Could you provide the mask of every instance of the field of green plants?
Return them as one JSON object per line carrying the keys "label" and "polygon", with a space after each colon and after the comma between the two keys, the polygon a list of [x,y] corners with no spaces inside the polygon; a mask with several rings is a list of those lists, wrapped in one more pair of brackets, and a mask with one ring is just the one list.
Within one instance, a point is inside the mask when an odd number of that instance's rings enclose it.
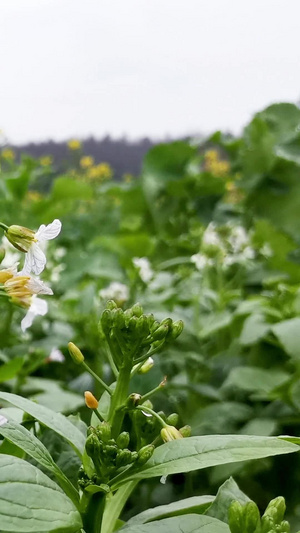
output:
{"label": "field of green plants", "polygon": [[10,148],[0,151],[0,223],[1,235],[0,306],[0,532],[123,533],[284,533],[300,531],[300,366],[300,108],[288,103],[272,105],[256,115],[239,138],[218,132],[202,141],[178,141],[154,146],[146,156],[140,176],[125,175],[120,182],[113,179],[113,171],[107,163],[95,164],[76,139],[69,142],[69,164],[64,175],[57,175],[50,155],[37,160],[25,155],[18,162]]}

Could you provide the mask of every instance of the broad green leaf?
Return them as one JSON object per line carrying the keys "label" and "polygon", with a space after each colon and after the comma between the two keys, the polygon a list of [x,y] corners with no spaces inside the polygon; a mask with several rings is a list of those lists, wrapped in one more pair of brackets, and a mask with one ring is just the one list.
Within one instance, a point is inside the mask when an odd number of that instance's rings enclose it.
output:
{"label": "broad green leaf", "polygon": [[267,333],[269,332],[270,328],[270,324],[266,323],[264,315],[260,314],[253,314],[248,317],[245,321],[243,327],[240,337],[240,344],[245,346],[254,344],[264,338]]}
{"label": "broad green leaf", "polygon": [[282,345],[287,354],[298,359],[300,358],[300,317],[296,317],[278,323],[272,326],[272,331],[276,336]]}
{"label": "broad green leaf", "polygon": [[129,473],[126,479],[141,479],[178,473],[183,472],[187,472],[222,464],[262,458],[277,455],[295,452],[299,450],[297,446],[293,444],[285,442],[275,437],[260,437],[245,435],[208,435],[175,440],[164,444],[155,449],[153,456],[140,471],[131,475]]}
{"label": "broad green leaf", "polygon": [[53,201],[62,200],[76,199],[85,200],[93,198],[93,190],[88,184],[81,181],[77,181],[72,178],[66,177],[58,177],[54,182],[52,190],[51,195]]}
{"label": "broad green leaf", "polygon": [[1,532],[46,533],[61,531],[65,533],[77,533],[82,526],[80,515],[71,501],[54,482],[34,466],[18,458],[4,455],[0,455],[0,469],[1,473],[0,494],[0,516]]}
{"label": "broad green leaf", "polygon": [[7,381],[11,379],[16,376],[16,375],[22,367],[24,362],[24,361],[23,357],[16,357],[10,361],[0,366],[0,383]]}
{"label": "broad green leaf", "polygon": [[154,508],[151,508],[131,518],[127,523],[129,525],[140,524],[144,524],[155,520],[159,520],[173,516],[177,516],[187,514],[203,514],[208,508],[214,500],[215,496],[196,496],[177,501],[170,504],[158,506]]}
{"label": "broad green leaf", "polygon": [[60,435],[68,441],[78,454],[81,456],[83,452],[85,444],[85,438],[81,432],[64,416],[59,413],[56,413],[45,407],[37,404],[27,399],[11,393],[0,392],[0,399],[4,400],[21,409],[35,418],[40,422]]}
{"label": "broad green leaf", "polygon": [[223,385],[223,388],[236,387],[249,392],[256,391],[268,394],[275,388],[282,385],[290,379],[290,375],[283,371],[271,369],[266,369],[255,367],[237,367],[232,369]]}
{"label": "broad green leaf", "polygon": [[54,462],[48,450],[34,434],[29,431],[23,426],[12,420],[0,426],[0,434],[12,443],[20,448],[41,465],[55,475],[61,482],[63,488],[73,502],[78,501],[78,494],[67,478]]}
{"label": "broad green leaf", "polygon": [[229,507],[233,501],[238,501],[242,504],[246,503],[251,500],[241,491],[236,483],[233,478],[228,478],[219,489],[217,494],[213,502],[210,506],[205,513],[208,516],[210,516],[222,521],[228,523],[228,511]]}
{"label": "broad green leaf", "polygon": [[120,532],[129,533],[198,533],[230,533],[228,525],[216,519],[204,515],[188,514],[181,516],[168,518],[146,524],[129,525],[124,527],[119,530]]}

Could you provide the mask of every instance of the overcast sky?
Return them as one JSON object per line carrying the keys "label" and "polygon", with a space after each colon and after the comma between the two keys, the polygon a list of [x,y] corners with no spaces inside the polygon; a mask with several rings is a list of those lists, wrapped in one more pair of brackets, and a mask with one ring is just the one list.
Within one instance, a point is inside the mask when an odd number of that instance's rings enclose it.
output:
{"label": "overcast sky", "polygon": [[30,0],[0,0],[0,126],[11,143],[20,143],[31,140],[62,139],[93,135],[97,137],[109,134],[115,137],[123,135],[133,138],[147,135],[155,138],[210,132],[217,129],[229,130],[238,133],[254,113],[271,103],[279,101],[298,101],[300,97],[300,0]]}

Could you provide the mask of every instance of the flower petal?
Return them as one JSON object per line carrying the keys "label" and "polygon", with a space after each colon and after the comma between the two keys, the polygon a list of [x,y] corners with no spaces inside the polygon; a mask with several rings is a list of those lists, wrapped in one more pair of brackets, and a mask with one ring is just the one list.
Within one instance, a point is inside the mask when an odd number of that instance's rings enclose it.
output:
{"label": "flower petal", "polygon": [[32,303],[24,318],[22,319],[21,324],[21,328],[23,332],[32,325],[34,318],[39,315],[43,315],[42,316],[46,314],[48,310],[48,306],[47,302],[35,296],[33,296],[32,301]]}
{"label": "flower petal", "polygon": [[55,219],[54,221],[46,226],[43,223],[38,230],[35,235],[38,241],[50,240],[55,238],[60,233],[62,225],[59,219]]}
{"label": "flower petal", "polygon": [[28,287],[33,294],[45,294],[52,295],[53,293],[52,289],[39,279],[37,278],[30,277],[30,279],[27,284]]}
{"label": "flower petal", "polygon": [[43,271],[46,264],[46,257],[44,253],[40,248],[37,243],[33,243],[30,248],[28,252],[26,253],[24,265],[22,271],[23,274],[28,274],[32,271],[35,275],[39,275]]}

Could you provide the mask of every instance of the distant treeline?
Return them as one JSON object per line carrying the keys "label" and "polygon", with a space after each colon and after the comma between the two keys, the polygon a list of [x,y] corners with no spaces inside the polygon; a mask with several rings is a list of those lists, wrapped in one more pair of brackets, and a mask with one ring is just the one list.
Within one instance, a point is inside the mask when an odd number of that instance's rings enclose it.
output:
{"label": "distant treeline", "polygon": [[[130,173],[137,176],[141,170],[142,160],[149,149],[156,144],[156,143],[147,138],[136,141],[129,141],[125,138],[114,140],[110,136],[106,136],[100,140],[91,137],[81,142],[82,146],[78,155],[89,155],[93,157],[96,163],[106,162],[110,164],[114,171],[114,175],[116,179],[120,179],[125,173]],[[30,155],[35,158],[39,158],[50,154],[53,158],[55,170],[58,172],[62,172],[68,168],[75,154],[70,151],[66,142],[47,141],[39,143],[32,143],[16,146],[10,145],[15,152],[18,158],[23,153]]]}

